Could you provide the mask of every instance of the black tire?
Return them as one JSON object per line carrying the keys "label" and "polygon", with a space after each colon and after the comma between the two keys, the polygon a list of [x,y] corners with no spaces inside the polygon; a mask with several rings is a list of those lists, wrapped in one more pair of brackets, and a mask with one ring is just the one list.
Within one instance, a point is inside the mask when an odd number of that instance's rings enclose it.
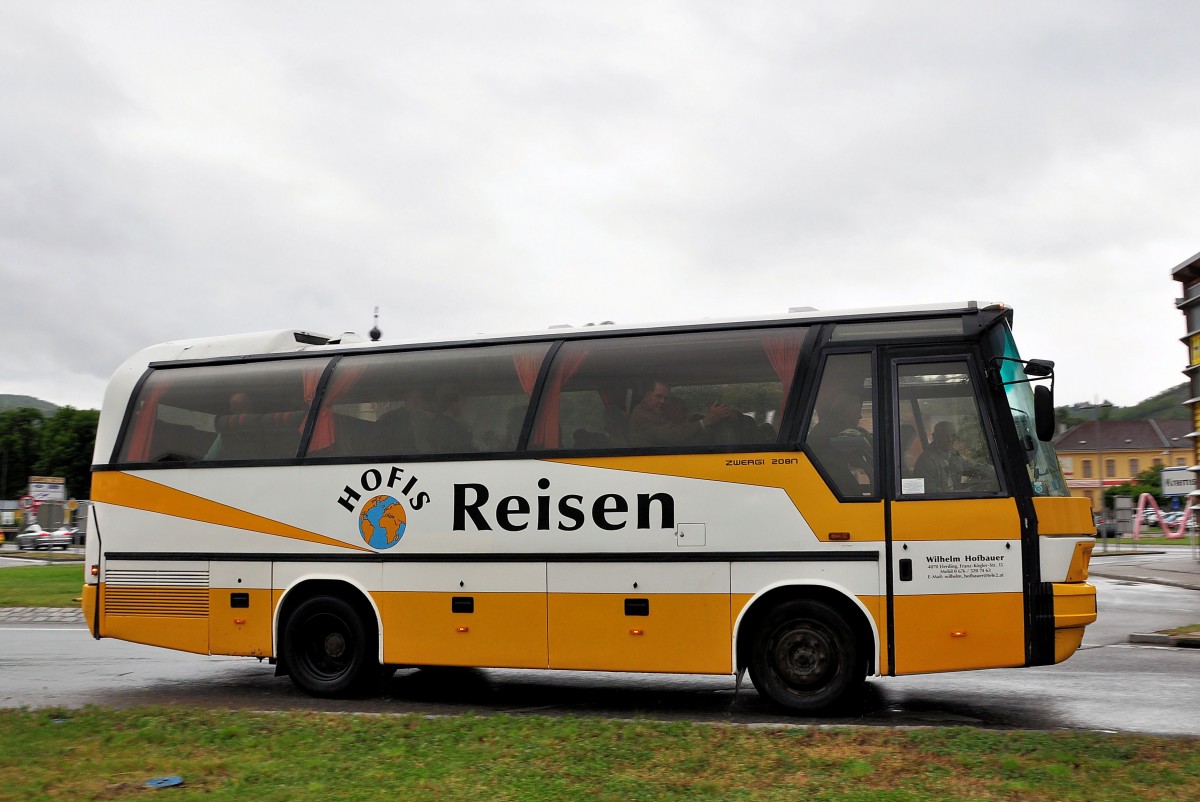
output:
{"label": "black tire", "polygon": [[793,712],[808,714],[828,712],[840,706],[852,692],[857,691],[865,680],[866,662],[849,624],[829,606],[813,600],[793,600],[779,605],[770,611],[757,629],[750,658],[751,677],[756,689],[777,704]]}
{"label": "black tire", "polygon": [[357,695],[366,690],[370,679],[378,677],[378,665],[375,653],[377,639],[374,626],[366,624],[353,606],[341,598],[332,596],[316,596],[301,603],[289,617],[284,628],[283,652],[287,668],[294,684],[309,695],[320,697],[344,697]]}

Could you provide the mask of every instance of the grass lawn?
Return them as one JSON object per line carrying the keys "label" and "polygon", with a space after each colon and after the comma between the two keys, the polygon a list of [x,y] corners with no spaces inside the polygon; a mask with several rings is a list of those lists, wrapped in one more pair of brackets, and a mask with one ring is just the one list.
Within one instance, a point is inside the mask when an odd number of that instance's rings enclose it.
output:
{"label": "grass lawn", "polygon": [[72,563],[53,565],[31,565],[0,569],[0,607],[80,607],[72,600],[81,596],[83,582],[83,564],[77,561]]}
{"label": "grass lawn", "polygon": [[969,729],[783,729],[585,718],[380,716],[309,713],[254,713],[162,708],[112,710],[91,708],[81,711],[0,711],[0,773],[0,800],[145,799],[145,782],[162,776],[181,776],[184,785],[160,792],[174,800],[370,800],[385,799],[498,801],[505,800],[820,800],[900,802],[908,800],[1193,800],[1200,783],[1200,741],[1092,733],[1035,733]]}

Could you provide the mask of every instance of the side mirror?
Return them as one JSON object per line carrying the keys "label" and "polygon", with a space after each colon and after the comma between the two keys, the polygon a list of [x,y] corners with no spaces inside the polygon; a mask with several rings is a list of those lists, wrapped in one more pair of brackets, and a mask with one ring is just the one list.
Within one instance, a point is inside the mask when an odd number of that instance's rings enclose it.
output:
{"label": "side mirror", "polygon": [[1052,377],[1055,363],[1051,360],[1037,359],[1030,359],[1025,362],[1025,371],[1028,376],[1035,378],[1041,378]]}
{"label": "side mirror", "polygon": [[1046,442],[1052,440],[1055,432],[1055,415],[1053,399],[1053,394],[1050,388],[1044,385],[1036,385],[1034,389],[1035,430],[1039,440]]}

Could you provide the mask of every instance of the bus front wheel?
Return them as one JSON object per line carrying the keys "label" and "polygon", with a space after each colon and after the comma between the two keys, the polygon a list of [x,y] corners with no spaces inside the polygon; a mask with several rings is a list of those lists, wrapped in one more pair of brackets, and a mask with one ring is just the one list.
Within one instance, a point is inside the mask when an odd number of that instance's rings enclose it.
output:
{"label": "bus front wheel", "polygon": [[284,651],[286,663],[294,684],[308,694],[320,697],[342,697],[360,692],[376,667],[371,631],[351,604],[336,596],[316,596],[301,603],[288,618],[284,634]]}
{"label": "bus front wheel", "polygon": [[750,664],[751,678],[757,690],[776,703],[794,712],[807,714],[826,712],[836,707],[865,680],[865,667],[856,638],[847,622],[834,610],[822,602],[801,599],[782,603],[769,612],[758,629],[753,643]]}

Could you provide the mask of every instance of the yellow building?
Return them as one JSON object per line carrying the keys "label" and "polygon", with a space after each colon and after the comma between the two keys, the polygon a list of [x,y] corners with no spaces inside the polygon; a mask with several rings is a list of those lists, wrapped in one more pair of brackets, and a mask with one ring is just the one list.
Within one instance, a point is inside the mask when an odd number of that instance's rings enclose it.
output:
{"label": "yellow building", "polygon": [[1132,481],[1141,472],[1157,465],[1165,467],[1185,467],[1193,464],[1194,454],[1191,422],[1186,420],[1136,420],[1120,421],[1101,420],[1086,422],[1066,430],[1053,439],[1065,477],[1073,496],[1089,497],[1094,511],[1103,509],[1101,494],[1105,488]]}

